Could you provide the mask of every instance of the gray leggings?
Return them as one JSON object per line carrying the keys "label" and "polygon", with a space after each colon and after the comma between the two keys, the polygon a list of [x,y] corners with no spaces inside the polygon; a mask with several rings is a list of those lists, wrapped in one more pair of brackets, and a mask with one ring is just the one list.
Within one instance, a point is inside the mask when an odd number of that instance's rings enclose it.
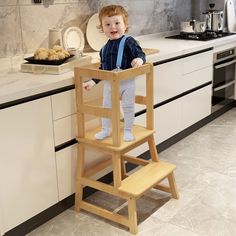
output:
{"label": "gray leggings", "polygon": [[[120,88],[121,102],[124,115],[124,130],[128,130],[131,131],[134,121],[135,100],[135,80],[133,77],[133,79],[121,81],[120,86]],[[103,96],[103,107],[106,108],[111,108],[112,104],[111,99],[111,86],[109,81],[104,81]],[[105,129],[109,129],[111,122],[111,120],[107,118],[102,118],[102,128]]]}

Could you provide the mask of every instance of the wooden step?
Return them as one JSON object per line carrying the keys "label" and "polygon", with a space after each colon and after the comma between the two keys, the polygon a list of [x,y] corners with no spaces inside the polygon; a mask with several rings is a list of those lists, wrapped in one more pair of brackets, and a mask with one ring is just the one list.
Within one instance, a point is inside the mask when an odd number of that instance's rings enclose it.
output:
{"label": "wooden step", "polygon": [[121,182],[121,186],[119,187],[119,191],[129,194],[132,196],[137,197],[141,196],[142,194],[153,187],[159,182],[169,175],[169,174],[173,172],[176,167],[174,164],[169,163],[161,161],[157,161],[159,162],[152,162],[138,170],[137,171],[126,178]]}

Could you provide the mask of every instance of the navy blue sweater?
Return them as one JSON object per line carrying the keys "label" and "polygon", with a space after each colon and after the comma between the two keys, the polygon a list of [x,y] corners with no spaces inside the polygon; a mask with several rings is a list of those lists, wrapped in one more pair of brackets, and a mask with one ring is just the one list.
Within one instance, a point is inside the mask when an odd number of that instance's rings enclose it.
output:
{"label": "navy blue sweater", "polygon": [[[100,69],[107,70],[114,70],[116,67],[116,63],[119,45],[119,44],[121,40],[124,36],[120,38],[115,40],[108,40],[108,41],[104,47],[104,49],[100,51],[101,64]],[[126,39],[124,49],[122,61],[121,69],[127,69],[132,67],[131,63],[134,58],[141,58],[145,64],[146,58],[145,54],[134,38],[130,36],[129,35]],[[94,78],[94,82],[97,83],[101,80]],[[101,56],[102,52],[103,50],[103,56],[102,54]]]}

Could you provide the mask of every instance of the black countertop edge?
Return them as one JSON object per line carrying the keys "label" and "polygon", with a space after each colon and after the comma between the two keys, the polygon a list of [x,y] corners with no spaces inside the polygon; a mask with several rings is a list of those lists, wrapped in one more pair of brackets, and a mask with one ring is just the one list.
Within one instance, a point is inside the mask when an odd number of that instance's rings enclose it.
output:
{"label": "black countertop edge", "polygon": [[22,98],[8,102],[0,104],[0,110],[3,109],[7,108],[24,103],[38,99],[53,95],[59,93],[74,89],[75,87],[74,83],[73,85],[71,85],[48,91],[37,94],[30,96]]}
{"label": "black countertop edge", "polygon": [[213,50],[213,47],[210,47],[208,48],[196,51],[189,53],[174,57],[163,60],[157,62],[153,62],[154,67],[155,66],[169,62],[177,60],[191,56],[195,55],[209,51]]}

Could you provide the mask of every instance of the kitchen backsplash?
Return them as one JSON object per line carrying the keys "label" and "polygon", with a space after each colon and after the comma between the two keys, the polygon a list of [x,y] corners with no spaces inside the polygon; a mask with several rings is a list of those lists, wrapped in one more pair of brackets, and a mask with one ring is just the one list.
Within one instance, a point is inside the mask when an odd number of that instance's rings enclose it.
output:
{"label": "kitchen backsplash", "polygon": [[[136,36],[175,30],[180,28],[180,22],[191,17],[191,6],[192,0],[131,0],[133,1],[125,0],[114,1],[102,0],[42,0],[42,4],[35,4],[30,0],[0,0],[0,42],[0,57],[5,57],[10,55],[13,48],[15,53],[32,53],[39,47],[48,47],[48,29],[55,27],[60,28],[62,32],[71,26],[78,26],[85,35],[87,23],[90,17],[99,10],[102,6],[110,4],[118,4],[122,5],[128,10],[129,16],[129,34]],[[86,50],[90,49],[86,41]]]}

